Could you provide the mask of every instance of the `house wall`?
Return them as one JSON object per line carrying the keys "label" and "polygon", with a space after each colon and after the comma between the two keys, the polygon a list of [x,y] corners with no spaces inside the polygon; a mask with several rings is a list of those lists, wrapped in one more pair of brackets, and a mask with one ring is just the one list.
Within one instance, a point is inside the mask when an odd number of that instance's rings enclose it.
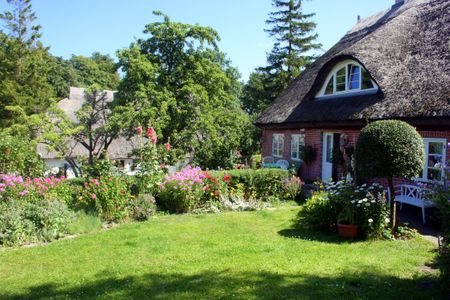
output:
{"label": "house wall", "polygon": [[[275,133],[279,133],[284,134],[284,153],[283,158],[295,164],[297,162],[290,160],[290,142],[292,134],[305,134],[305,144],[313,147],[316,151],[316,156],[314,161],[308,164],[303,165],[300,170],[300,176],[305,179],[310,179],[312,180],[321,179],[322,159],[322,134],[325,132],[341,133],[340,134],[346,133],[349,137],[349,141],[350,145],[355,146],[357,140],[361,129],[326,129],[322,128],[312,129],[299,129],[291,130],[264,129],[262,135],[262,157],[272,156],[272,135]],[[433,131],[427,130],[418,130],[419,134],[424,138],[443,138],[450,142],[450,130]],[[450,147],[446,147],[446,160],[450,160]],[[401,179],[396,179],[394,183],[399,184],[406,180]],[[380,183],[384,184],[384,180],[379,180]]]}

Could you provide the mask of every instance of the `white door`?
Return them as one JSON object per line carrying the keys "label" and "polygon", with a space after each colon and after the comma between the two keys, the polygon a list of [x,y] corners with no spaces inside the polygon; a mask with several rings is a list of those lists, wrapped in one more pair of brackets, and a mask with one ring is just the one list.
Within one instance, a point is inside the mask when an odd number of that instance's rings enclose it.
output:
{"label": "white door", "polygon": [[322,157],[322,180],[325,181],[331,181],[332,175],[332,165],[333,143],[333,133],[324,133],[323,136]]}

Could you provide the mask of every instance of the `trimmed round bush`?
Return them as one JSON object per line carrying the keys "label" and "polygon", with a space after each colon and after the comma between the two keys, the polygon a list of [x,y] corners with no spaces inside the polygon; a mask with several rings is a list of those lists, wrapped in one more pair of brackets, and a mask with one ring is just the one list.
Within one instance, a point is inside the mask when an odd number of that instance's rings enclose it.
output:
{"label": "trimmed round bush", "polygon": [[384,120],[371,123],[362,130],[358,139],[354,155],[355,161],[355,166],[358,173],[365,177],[371,178],[376,177],[382,177],[386,178],[393,177],[397,177],[410,178],[418,175],[422,170],[425,157],[423,139],[414,127],[402,121],[394,120]]}
{"label": "trimmed round bush", "polygon": [[409,178],[417,176],[423,168],[425,156],[423,140],[414,127],[402,121],[394,120],[384,120],[371,123],[362,130],[358,139],[354,155],[356,172],[360,175],[370,178],[378,177],[382,177],[386,178],[388,183],[391,197],[390,216],[392,230],[394,230],[396,223],[396,217],[394,196],[393,177]]}

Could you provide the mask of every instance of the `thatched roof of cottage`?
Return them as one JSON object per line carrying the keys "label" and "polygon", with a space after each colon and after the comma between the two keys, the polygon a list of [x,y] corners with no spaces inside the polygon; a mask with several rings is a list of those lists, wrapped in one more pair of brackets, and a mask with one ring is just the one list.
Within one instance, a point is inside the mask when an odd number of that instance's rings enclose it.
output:
{"label": "thatched roof of cottage", "polygon": [[[256,124],[260,126],[277,126],[289,124],[299,124],[308,125],[320,123],[352,122],[392,118],[426,120],[439,120],[450,124],[450,0],[406,0],[403,5],[395,5],[389,9],[359,22],[334,46],[312,64],[297,78],[290,85],[258,119]],[[349,96],[318,101],[315,97],[332,67],[338,62],[349,58],[355,60],[366,68],[380,88],[377,94],[371,95]]]}
{"label": "thatched roof of cottage", "polygon": [[[57,104],[60,109],[62,109],[72,122],[78,122],[76,115],[76,112],[81,109],[86,100],[85,95],[85,89],[83,88],[70,87],[70,93],[69,97],[61,100]],[[124,137],[120,137],[112,141],[108,149],[108,157],[111,159],[128,158],[133,156],[133,150],[138,149],[140,142],[139,137],[135,136],[130,139]],[[70,141],[68,144],[68,157],[87,157],[89,154],[85,147],[75,141]],[[58,157],[57,153],[48,150],[45,144],[38,144],[37,150],[44,159],[52,159]],[[105,97],[107,102],[112,102],[114,98],[114,92],[110,91],[105,91],[106,93]]]}

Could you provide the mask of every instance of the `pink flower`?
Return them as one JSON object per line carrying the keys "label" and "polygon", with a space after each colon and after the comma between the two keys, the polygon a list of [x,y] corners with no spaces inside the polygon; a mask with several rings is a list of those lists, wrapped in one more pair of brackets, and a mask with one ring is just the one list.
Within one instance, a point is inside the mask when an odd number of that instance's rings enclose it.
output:
{"label": "pink flower", "polygon": [[25,190],[19,193],[20,196],[24,196],[28,194],[30,192],[27,190]]}
{"label": "pink flower", "polygon": [[154,134],[151,138],[151,142],[154,144],[158,143],[157,142],[157,136],[155,135]]}
{"label": "pink flower", "polygon": [[153,127],[149,127],[147,131],[146,136],[148,138],[153,137],[155,133]]}
{"label": "pink flower", "polygon": [[137,134],[140,135],[142,134],[143,130],[141,126],[140,126],[136,128]]}
{"label": "pink flower", "polygon": [[93,200],[97,199],[97,197],[95,193],[94,192],[91,196],[91,197]]}
{"label": "pink flower", "polygon": [[164,145],[167,151],[170,151],[171,147],[171,144],[169,143],[168,143],[164,144]]}

